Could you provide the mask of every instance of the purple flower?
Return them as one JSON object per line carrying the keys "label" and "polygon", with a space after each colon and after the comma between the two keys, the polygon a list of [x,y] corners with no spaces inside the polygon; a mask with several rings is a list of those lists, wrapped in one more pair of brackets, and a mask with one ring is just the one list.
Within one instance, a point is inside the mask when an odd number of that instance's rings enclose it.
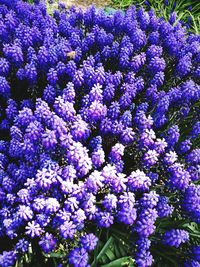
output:
{"label": "purple flower", "polygon": [[189,53],[185,55],[179,60],[179,61],[176,67],[176,70],[179,76],[182,77],[183,77],[189,73],[191,69],[192,65],[191,58],[192,60],[192,55],[193,54]]}
{"label": "purple flower", "polygon": [[143,267],[152,266],[153,261],[153,257],[150,252],[145,250],[140,250],[142,251],[138,251],[135,256],[136,258],[136,262],[139,267]]}
{"label": "purple flower", "polygon": [[9,73],[10,66],[9,61],[8,61],[4,58],[0,58],[0,75],[3,76],[7,76]]}
{"label": "purple flower", "polygon": [[103,227],[108,228],[113,224],[114,220],[113,216],[108,212],[99,212],[97,215],[97,223],[99,227]]}
{"label": "purple flower", "polygon": [[[143,146],[148,147],[152,145],[153,143],[154,145],[154,139],[156,139],[156,137],[155,133],[152,129],[148,130],[150,129],[145,129],[143,133],[142,131],[140,138],[140,141]],[[157,147],[156,152],[157,150],[161,151],[161,147],[159,150],[159,146],[161,146],[159,142],[158,144],[159,141],[159,139],[155,144],[156,149]]]}
{"label": "purple flower", "polygon": [[83,248],[79,249],[81,248],[76,248],[72,250],[69,255],[69,260],[70,264],[71,264],[75,267],[86,267],[87,265],[88,259],[88,255],[87,251]]}
{"label": "purple flower", "polygon": [[77,120],[73,123],[71,127],[71,131],[70,131],[74,140],[77,141],[79,141],[84,140],[88,138],[90,134],[89,126],[85,121],[81,119],[82,118],[77,116]]}
{"label": "purple flower", "polygon": [[69,120],[72,119],[72,118],[75,114],[76,113],[74,108],[73,103],[66,101],[65,100],[63,97],[59,96],[55,99],[54,106],[54,108],[56,112],[59,116],[65,120]]}
{"label": "purple flower", "polygon": [[169,201],[167,197],[164,197],[160,196],[158,201],[156,209],[158,213],[158,216],[162,218],[165,217],[166,217],[171,215],[174,209],[172,205],[169,205],[168,201],[169,203]]}
{"label": "purple flower", "polygon": [[74,101],[76,94],[74,87],[74,84],[72,82],[68,82],[70,83],[67,83],[66,88],[63,89],[63,95],[65,100],[70,102],[74,102]]}
{"label": "purple flower", "polygon": [[60,207],[60,205],[57,199],[55,198],[47,198],[45,202],[45,211],[48,213],[52,213],[50,214],[57,212]]}
{"label": "purple flower", "polygon": [[49,188],[50,188],[52,184],[56,183],[57,181],[58,176],[55,171],[50,168],[43,168],[42,170],[38,170],[38,172],[37,172],[35,181],[39,187],[48,189]]}
{"label": "purple flower", "polygon": [[183,194],[183,204],[182,202],[183,208],[188,214],[192,219],[194,221],[198,223],[200,222],[199,215],[200,217],[200,186],[198,185],[191,184],[185,191]]}
{"label": "purple flower", "polygon": [[98,190],[99,189],[103,187],[104,178],[101,174],[101,173],[95,170],[92,174],[91,172],[91,174],[86,181],[86,185],[89,191],[90,189],[93,192],[97,192]]}
{"label": "purple flower", "polygon": [[189,140],[182,141],[179,146],[179,148],[180,152],[184,154],[185,153],[189,151],[191,147],[192,144],[190,140],[188,139]]}
{"label": "purple flower", "polygon": [[104,118],[107,112],[107,110],[106,106],[102,104],[98,101],[94,100],[96,101],[93,101],[88,110],[88,119],[95,123],[96,122]]}
{"label": "purple flower", "polygon": [[17,213],[18,213],[19,218],[24,220],[27,221],[28,221],[33,218],[33,212],[30,208],[29,206],[21,205],[20,205]]}
{"label": "purple flower", "polygon": [[152,208],[156,207],[158,202],[159,197],[158,194],[157,195],[155,191],[151,191],[150,193],[144,193],[142,198],[140,199],[140,203],[141,207]]}
{"label": "purple flower", "polygon": [[151,184],[151,180],[150,179],[143,171],[137,170],[135,171],[133,171],[128,178],[128,185],[130,189],[130,190],[134,191],[141,190],[148,190]]}
{"label": "purple flower", "polygon": [[162,58],[160,58],[156,56],[152,58],[149,63],[148,67],[149,71],[153,73],[154,74],[156,73],[164,70],[166,66],[165,60]]}
{"label": "purple flower", "polygon": [[128,209],[134,207],[135,203],[135,197],[134,193],[130,192],[124,192],[124,193],[120,195],[118,204],[120,208]]}
{"label": "purple flower", "polygon": [[144,161],[147,166],[151,166],[155,164],[158,160],[158,158],[159,154],[154,150],[148,150],[144,155]]}
{"label": "purple flower", "polygon": [[15,252],[13,251],[5,251],[1,254],[0,255],[0,265],[3,267],[7,267],[12,266],[14,265],[17,258],[17,256]]}
{"label": "purple flower", "polygon": [[111,150],[110,154],[110,158],[112,162],[116,162],[120,160],[124,153],[124,148],[125,148],[122,144],[118,143],[114,145]]}
{"label": "purple flower", "polygon": [[27,127],[34,119],[33,113],[31,109],[26,107],[25,107],[21,110],[20,110],[18,115],[16,119],[18,125],[20,126]]}
{"label": "purple flower", "polygon": [[200,267],[200,263],[198,261],[194,260],[188,260],[184,263],[184,267]]}
{"label": "purple flower", "polygon": [[189,241],[189,235],[187,231],[178,229],[173,229],[169,231],[166,231],[163,236],[162,242],[166,245],[175,247],[177,248],[182,244],[188,241]]}
{"label": "purple flower", "polygon": [[27,226],[25,227],[26,231],[25,233],[32,238],[37,237],[39,237],[42,233],[43,231],[39,224],[34,221],[30,221],[32,222],[28,222]]}
{"label": "purple flower", "polygon": [[138,234],[142,237],[147,237],[151,235],[155,231],[156,227],[154,224],[158,216],[157,211],[153,208],[143,208],[140,213],[138,217],[138,219],[136,223],[136,227],[135,229]]}
{"label": "purple flower", "polygon": [[106,210],[110,211],[117,208],[117,201],[118,201],[117,197],[113,194],[109,194],[107,195],[106,195],[102,203],[103,205]]}
{"label": "purple flower", "polygon": [[26,78],[29,82],[32,85],[36,83],[37,81],[37,70],[35,64],[32,62],[29,64],[30,63],[26,64],[25,68],[24,72],[25,70],[24,74]]}
{"label": "purple flower", "polygon": [[25,253],[28,251],[29,243],[26,239],[22,238],[21,240],[20,238],[16,245],[16,250],[20,252]]}
{"label": "purple flower", "polygon": [[169,165],[171,165],[176,161],[178,157],[176,153],[177,152],[171,151],[167,153],[166,152],[164,159],[165,163]]}
{"label": "purple flower", "polygon": [[102,165],[105,161],[105,154],[103,149],[99,149],[95,151],[94,151],[91,156],[93,166],[96,168],[98,168],[102,166]]}
{"label": "purple flower", "polygon": [[200,259],[200,246],[193,246],[192,249],[192,256],[193,256],[195,260],[199,261]]}
{"label": "purple flower", "polygon": [[75,223],[74,225],[72,221],[65,221],[60,227],[60,233],[62,237],[66,239],[68,238],[72,239],[74,236],[77,230],[76,229]]}
{"label": "purple flower", "polygon": [[83,227],[81,226],[85,226],[83,224],[86,219],[86,215],[84,210],[79,208],[79,209],[74,212],[73,218],[73,222],[77,224],[78,224],[78,228],[79,230]]}
{"label": "purple flower", "polygon": [[169,172],[170,174],[169,181],[172,187],[176,187],[175,188],[180,190],[188,187],[191,177],[189,172],[182,167],[184,166],[178,163],[175,163],[169,167]]}
{"label": "purple flower", "polygon": [[9,98],[10,94],[10,86],[8,82],[5,77],[1,76],[0,77],[0,95],[5,98]]}
{"label": "purple flower", "polygon": [[44,90],[43,93],[43,98],[49,105],[53,104],[53,103],[55,100],[56,95],[56,91],[54,87],[50,85],[47,85]]}
{"label": "purple flower", "polygon": [[132,129],[132,128],[127,127],[126,129],[122,131],[120,138],[121,142],[126,145],[132,143],[134,141],[135,137],[135,133]]}
{"label": "purple flower", "polygon": [[90,251],[94,250],[95,246],[96,247],[98,240],[98,239],[94,234],[90,233],[91,234],[87,234],[81,237],[80,239],[80,243],[86,251]]}
{"label": "purple flower", "polygon": [[73,212],[78,209],[78,206],[79,202],[76,197],[72,197],[74,196],[70,197],[65,201],[65,209],[70,211]]}
{"label": "purple flower", "polygon": [[187,157],[187,161],[191,163],[196,164],[200,163],[200,149],[195,149],[193,150],[189,153]]}
{"label": "purple flower", "polygon": [[42,197],[37,197],[39,198],[35,198],[33,203],[32,206],[33,204],[33,209],[37,211],[43,211],[45,206],[45,199]]}
{"label": "purple flower", "polygon": [[176,125],[173,126],[169,129],[167,133],[166,140],[169,146],[172,147],[178,142],[179,138],[180,135],[178,126]]}
{"label": "purple flower", "polygon": [[45,234],[39,242],[39,244],[44,252],[47,253],[48,253],[55,249],[57,243],[55,238],[54,238],[52,234],[46,233]]}
{"label": "purple flower", "polygon": [[103,85],[101,85],[97,83],[97,84],[94,85],[91,90],[89,94],[89,99],[90,103],[96,100],[96,101],[100,101],[101,102],[103,98],[102,93],[103,93],[102,86]]}
{"label": "purple flower", "polygon": [[194,124],[191,132],[192,138],[194,138],[198,137],[198,136],[200,133],[200,121],[199,121]]}
{"label": "purple flower", "polygon": [[127,207],[124,208],[119,210],[117,215],[118,219],[118,221],[123,223],[127,225],[133,225],[137,217],[136,209],[132,207],[129,207],[125,208]]}
{"label": "purple flower", "polygon": [[135,33],[131,36],[131,41],[132,41],[136,49],[138,49],[142,47],[146,44],[146,38],[145,31],[144,33],[141,29],[137,29],[133,32]]}

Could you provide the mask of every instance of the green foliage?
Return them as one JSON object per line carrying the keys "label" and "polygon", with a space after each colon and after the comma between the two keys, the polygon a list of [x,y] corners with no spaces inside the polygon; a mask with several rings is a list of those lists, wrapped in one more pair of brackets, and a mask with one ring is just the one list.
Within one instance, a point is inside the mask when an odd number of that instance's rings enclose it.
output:
{"label": "green foliage", "polygon": [[100,241],[94,252],[94,259],[91,265],[91,267],[95,267],[99,266],[104,267],[129,267],[134,267],[134,261],[129,255],[129,248],[128,241],[123,239],[122,238],[123,235],[119,232],[119,235],[115,234],[114,231],[118,232],[118,230],[113,229],[115,230],[109,234],[110,236],[106,242],[104,243]]}
{"label": "green foliage", "polygon": [[[99,241],[97,246],[93,254],[90,259],[91,267],[135,267],[134,261],[130,255],[130,246],[127,234],[121,233],[119,229],[114,228],[106,233],[99,229]],[[47,254],[38,252],[39,253],[33,253],[32,249],[29,249],[29,252],[25,254],[23,258],[19,261],[17,261],[15,267],[25,267],[23,266],[32,267],[47,267],[51,266],[53,267],[57,267],[59,263],[63,262],[62,263],[64,267],[69,267],[68,261],[66,260],[67,250],[60,247],[56,252],[51,253]]]}
{"label": "green foliage", "polygon": [[189,27],[190,25],[189,30],[194,32],[199,35],[200,31],[200,2],[197,0],[176,0],[178,1],[172,0],[168,0],[168,5],[164,5],[164,0],[147,0],[149,1],[141,0],[112,0],[112,4],[111,5],[115,8],[125,9],[134,4],[138,7],[141,6],[145,7],[145,9],[150,10],[148,9],[153,8],[158,16],[162,17],[167,20],[172,12],[175,11],[177,14],[177,21],[180,20],[185,21],[183,22],[188,23]]}

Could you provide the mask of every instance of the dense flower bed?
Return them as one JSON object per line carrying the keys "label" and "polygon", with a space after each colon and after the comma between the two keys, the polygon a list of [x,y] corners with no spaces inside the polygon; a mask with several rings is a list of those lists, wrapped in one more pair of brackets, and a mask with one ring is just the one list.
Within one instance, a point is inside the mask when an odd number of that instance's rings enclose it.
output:
{"label": "dense flower bed", "polygon": [[[200,222],[200,150],[199,146],[200,124],[200,87],[198,83],[200,76],[200,37],[196,35],[187,35],[180,23],[173,25],[174,21],[166,22],[156,17],[153,11],[146,12],[142,9],[137,10],[134,6],[129,8],[125,15],[119,11],[111,15],[106,15],[92,7],[85,12],[76,9],[55,11],[53,18],[46,13],[46,8],[42,4],[32,5],[19,1],[13,2],[0,0],[0,98],[1,103],[0,180],[0,237],[5,241],[0,248],[0,265],[4,267],[12,265],[27,253],[41,249],[45,254],[55,251],[64,253],[60,261],[65,267],[67,263],[79,267],[87,266],[92,259],[92,251],[103,236],[98,233],[110,233],[115,230],[123,232],[131,239],[128,253],[135,261],[136,266],[142,267],[151,266],[156,257],[165,259],[165,251],[173,251],[178,266],[200,266],[200,234],[197,227]],[[159,254],[159,247],[164,255]]]}

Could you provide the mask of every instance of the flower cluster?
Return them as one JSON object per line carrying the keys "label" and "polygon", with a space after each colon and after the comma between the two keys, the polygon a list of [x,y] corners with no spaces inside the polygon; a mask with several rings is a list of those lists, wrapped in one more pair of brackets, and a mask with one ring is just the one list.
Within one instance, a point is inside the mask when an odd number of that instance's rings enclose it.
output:
{"label": "flower cluster", "polygon": [[200,128],[199,113],[200,87],[198,83],[200,76],[199,36],[187,34],[179,22],[175,26],[156,17],[153,11],[145,12],[142,8],[138,10],[133,6],[128,9],[124,15],[120,10],[113,14],[107,14],[92,7],[86,11],[73,8],[56,10],[52,17],[48,15],[43,4],[32,5],[19,1],[14,2],[0,0],[0,108],[2,141],[0,139],[0,221],[1,237],[8,241],[0,250],[0,265],[4,267],[12,265],[31,247],[39,247],[45,254],[61,250],[65,252],[62,261],[76,267],[89,266],[90,256],[101,236],[96,236],[97,230],[101,228],[109,230],[119,226],[135,241],[131,251],[138,267],[152,266],[154,259],[151,249],[158,245],[177,248],[177,257],[185,250],[184,257],[180,257],[180,266],[199,266],[189,262],[199,262],[199,247],[193,248],[193,257],[190,252],[194,238],[190,239],[190,234],[182,228],[184,223],[177,224],[177,220],[200,223],[200,187],[198,183],[200,176],[200,159],[199,140]]}

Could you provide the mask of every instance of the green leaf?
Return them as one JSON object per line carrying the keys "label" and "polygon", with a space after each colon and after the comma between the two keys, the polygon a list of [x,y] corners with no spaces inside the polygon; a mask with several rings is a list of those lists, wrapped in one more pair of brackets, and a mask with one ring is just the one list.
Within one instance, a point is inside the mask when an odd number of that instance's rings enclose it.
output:
{"label": "green leaf", "polygon": [[189,233],[190,235],[191,236],[200,238],[200,233],[194,234],[196,233]]}
{"label": "green leaf", "polygon": [[59,252],[53,252],[49,254],[43,253],[45,257],[52,258],[62,258],[66,256],[66,254]]}
{"label": "green leaf", "polygon": [[124,246],[120,245],[119,248],[121,254],[123,257],[126,253],[126,250]]}
{"label": "green leaf", "polygon": [[187,229],[194,233],[198,234],[200,237],[200,232],[198,228],[198,225],[194,222],[190,222],[192,223],[186,223],[182,225],[182,227]]}
{"label": "green leaf", "polygon": [[112,261],[115,259],[116,259],[116,257],[114,253],[113,254],[112,250],[107,250],[105,253],[109,260]]}
{"label": "green leaf", "polygon": [[121,252],[119,248],[120,248],[120,245],[116,244],[114,248],[115,253],[116,257],[117,258],[121,258],[119,257],[124,256]]}
{"label": "green leaf", "polygon": [[[91,267],[97,266],[97,262],[98,263],[100,259],[105,262],[105,257],[106,253],[110,248],[110,247],[113,242],[113,237],[111,236],[101,250],[96,257],[91,265]],[[105,256],[104,257],[104,258],[101,257]]]}
{"label": "green leaf", "polygon": [[134,266],[133,264],[134,262],[132,258],[127,256],[128,257],[124,257],[113,261],[105,265],[100,266],[103,267],[120,267],[125,266],[130,267]]}
{"label": "green leaf", "polygon": [[108,258],[107,258],[106,254],[104,254],[99,261],[100,262],[104,264],[106,264],[108,262]]}
{"label": "green leaf", "polygon": [[113,237],[111,236],[106,243],[100,252],[97,256],[97,260],[99,260],[102,256],[103,255],[104,255],[109,248],[113,241]]}

